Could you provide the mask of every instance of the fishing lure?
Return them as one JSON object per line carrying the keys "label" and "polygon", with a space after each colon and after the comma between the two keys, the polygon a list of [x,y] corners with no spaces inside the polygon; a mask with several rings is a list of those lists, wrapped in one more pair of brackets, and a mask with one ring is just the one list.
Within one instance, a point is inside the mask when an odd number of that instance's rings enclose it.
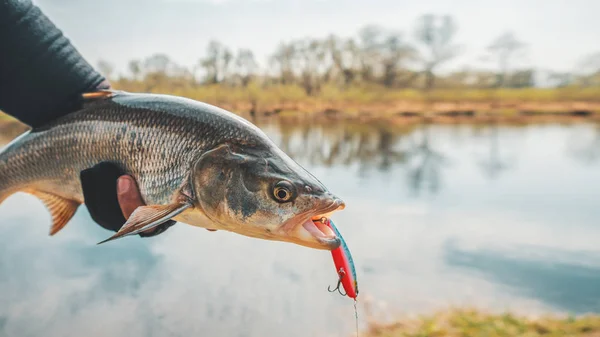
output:
{"label": "fishing lure", "polygon": [[[359,292],[357,280],[356,271],[350,251],[346,243],[338,229],[330,219],[322,219],[321,221],[327,226],[333,230],[335,234],[341,241],[341,245],[336,249],[331,251],[331,252],[338,276],[338,282],[336,288],[332,290],[328,287],[329,292],[338,291],[341,295],[350,297],[354,299],[354,306],[356,325],[356,335],[358,337],[359,333],[357,303],[357,297]],[[340,285],[342,285],[345,291],[345,294],[341,292]]]}
{"label": "fishing lure", "polygon": [[[336,235],[341,241],[341,245],[336,249],[331,251],[335,267],[339,277],[337,285],[335,289],[327,288],[331,292],[338,291],[341,295],[350,297],[356,300],[359,292],[358,287],[356,272],[352,257],[347,245],[339,231],[332,220],[328,219],[323,222],[334,231]],[[345,294],[341,292],[340,285],[342,285],[345,291]]]}

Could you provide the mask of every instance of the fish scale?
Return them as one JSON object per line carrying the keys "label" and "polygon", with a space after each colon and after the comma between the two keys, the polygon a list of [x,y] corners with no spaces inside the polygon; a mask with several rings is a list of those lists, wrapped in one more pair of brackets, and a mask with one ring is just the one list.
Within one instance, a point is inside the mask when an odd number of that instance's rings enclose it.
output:
{"label": "fish scale", "polygon": [[[109,101],[93,102],[81,110],[38,130],[34,130],[12,142],[0,154],[0,191],[29,188],[58,194],[62,197],[83,202],[83,195],[79,181],[79,172],[103,161],[109,161],[119,165],[124,171],[137,177],[141,194],[147,203],[158,204],[168,203],[176,190],[181,186],[189,171],[193,159],[208,149],[224,141],[218,134],[227,134],[227,142],[260,142],[262,138],[247,134],[241,128],[230,125],[239,121],[228,112],[206,105],[201,107],[205,114],[191,114],[187,105],[197,103],[190,101],[162,102],[153,95],[151,104],[137,96],[130,102],[126,93]],[[158,108],[167,103],[170,107],[170,114],[158,113],[150,108]]]}

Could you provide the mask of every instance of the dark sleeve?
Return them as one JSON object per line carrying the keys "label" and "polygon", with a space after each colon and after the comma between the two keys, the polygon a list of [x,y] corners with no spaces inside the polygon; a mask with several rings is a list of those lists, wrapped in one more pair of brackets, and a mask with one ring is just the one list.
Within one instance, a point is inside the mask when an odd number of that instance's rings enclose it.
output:
{"label": "dark sleeve", "polygon": [[13,116],[31,127],[36,127],[74,111],[78,103],[78,97],[82,92],[109,87],[108,82],[80,54],[56,26],[29,0],[0,0],[0,110]]}

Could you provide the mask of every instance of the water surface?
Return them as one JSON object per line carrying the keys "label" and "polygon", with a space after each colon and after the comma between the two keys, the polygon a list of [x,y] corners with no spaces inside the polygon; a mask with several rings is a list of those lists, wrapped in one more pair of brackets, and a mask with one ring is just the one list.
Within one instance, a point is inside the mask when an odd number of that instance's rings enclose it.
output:
{"label": "water surface", "polygon": [[[359,306],[362,326],[368,313],[362,305],[367,303],[371,313],[384,320],[403,313],[419,313],[452,305],[471,305],[494,310],[509,309],[526,313],[554,312],[575,314],[600,311],[600,225],[600,128],[592,124],[520,126],[456,126],[426,125],[396,128],[379,125],[340,124],[333,126],[263,124],[267,133],[285,150],[346,201],[347,209],[333,217],[351,249],[357,267],[360,289]],[[69,225],[53,239],[47,236],[50,219],[39,200],[19,193],[0,205],[0,336],[302,336],[346,336],[354,330],[352,300],[327,292],[327,286],[335,284],[336,276],[329,253],[283,243],[260,241],[224,232],[211,232],[180,224],[154,239],[128,238],[100,246],[94,244],[111,234],[94,224],[83,206]]]}

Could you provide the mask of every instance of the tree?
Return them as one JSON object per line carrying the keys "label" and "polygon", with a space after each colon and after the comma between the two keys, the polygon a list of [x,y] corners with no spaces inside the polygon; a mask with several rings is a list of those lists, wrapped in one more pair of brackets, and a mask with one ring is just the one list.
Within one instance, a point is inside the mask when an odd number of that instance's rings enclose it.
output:
{"label": "tree", "polygon": [[252,51],[248,49],[239,49],[235,61],[236,69],[236,73],[239,77],[242,86],[246,87],[252,79],[258,69],[258,65],[255,59]]}
{"label": "tree", "polygon": [[535,82],[534,77],[534,70],[530,69],[525,69],[523,70],[516,71],[512,73],[508,81],[507,86],[513,88],[521,88],[530,87],[534,86]]}
{"label": "tree", "polygon": [[172,62],[168,56],[168,55],[160,53],[152,55],[144,60],[144,68],[146,73],[157,73],[165,75],[169,72]]}
{"label": "tree", "polygon": [[519,53],[523,51],[525,44],[517,39],[511,31],[498,36],[487,49],[490,53],[494,55],[497,60],[499,68],[496,85],[499,87],[503,87],[506,83],[510,64]]}
{"label": "tree", "polygon": [[129,69],[135,71],[139,71],[139,73],[143,73],[144,90],[149,91],[158,90],[166,85],[172,88],[174,79],[184,79],[184,73],[180,70],[181,68],[174,63],[166,54],[158,53],[145,58],[142,64],[133,65],[134,69]]}
{"label": "tree", "polygon": [[229,49],[218,41],[213,40],[208,43],[206,53],[207,53],[206,57],[200,60],[199,65],[205,69],[206,73],[205,82],[208,84],[217,84],[224,80],[228,74],[230,63],[233,57],[233,56]]}
{"label": "tree", "polygon": [[330,80],[332,79],[342,86],[346,86],[358,79],[365,64],[363,57],[361,48],[354,38],[350,38],[344,39],[331,35],[324,42],[326,50],[331,62],[330,71]]}
{"label": "tree", "polygon": [[381,71],[381,55],[380,51],[383,44],[384,36],[384,32],[381,27],[374,25],[364,26],[358,33],[359,40],[361,72],[361,80],[369,82],[374,82],[377,76],[377,73]]}
{"label": "tree", "polygon": [[587,87],[595,85],[600,85],[600,52],[596,52],[586,56],[582,58],[578,65],[579,73],[579,78],[582,86]]}
{"label": "tree", "polygon": [[130,71],[132,75],[134,80],[139,80],[142,73],[142,66],[140,61],[138,60],[133,60],[128,63],[129,72]]}
{"label": "tree", "polygon": [[437,17],[431,14],[427,14],[420,17],[415,30],[416,37],[426,51],[421,56],[424,62],[425,88],[430,89],[434,86],[435,76],[434,71],[439,65],[455,57],[458,53],[458,46],[452,43],[457,27],[452,17],[448,16]]}
{"label": "tree", "polygon": [[415,50],[409,45],[403,42],[400,34],[394,33],[389,33],[382,46],[381,51],[382,56],[381,61],[383,67],[382,84],[387,87],[393,87],[397,85],[404,62],[415,57]]}
{"label": "tree", "polygon": [[296,52],[295,47],[293,43],[280,43],[276,50],[270,59],[272,65],[277,69],[278,73],[278,82],[284,85],[293,83],[295,79],[294,72],[293,73],[294,65],[294,59],[296,56]]}
{"label": "tree", "polygon": [[112,76],[114,71],[114,65],[107,61],[103,60],[99,60],[97,66],[99,70],[99,72],[109,79],[113,77]]}
{"label": "tree", "polygon": [[307,95],[312,95],[319,92],[322,84],[322,76],[325,71],[325,58],[326,54],[324,44],[317,40],[310,40],[309,39],[302,41],[297,41],[295,50],[297,51],[296,58],[301,74],[301,83]]}
{"label": "tree", "polygon": [[566,87],[570,85],[573,81],[573,74],[569,72],[564,72],[548,71],[546,77],[546,82],[549,86],[559,88]]}

